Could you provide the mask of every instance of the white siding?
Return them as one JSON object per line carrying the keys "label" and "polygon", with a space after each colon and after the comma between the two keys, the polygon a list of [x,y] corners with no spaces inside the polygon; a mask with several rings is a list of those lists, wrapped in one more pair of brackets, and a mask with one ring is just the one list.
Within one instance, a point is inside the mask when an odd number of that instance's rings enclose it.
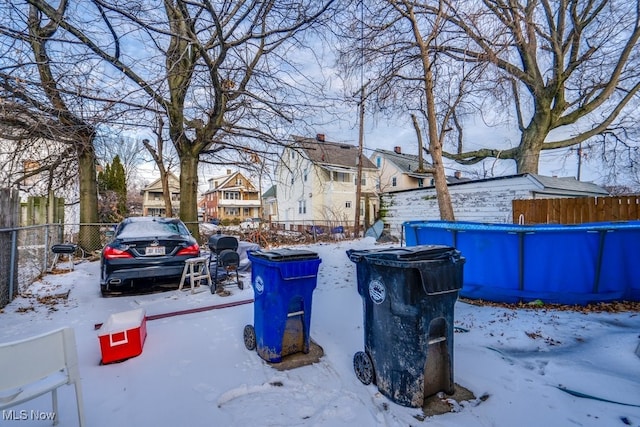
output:
{"label": "white siding", "polygon": [[[355,196],[356,188],[355,183],[356,169],[343,168],[348,175],[344,181],[333,181],[329,171],[311,163],[310,161],[291,149],[286,149],[282,157],[286,164],[281,162],[276,171],[278,214],[278,220],[288,224],[300,225],[309,224],[313,221],[329,221],[346,225],[353,222],[355,214]],[[362,191],[371,193],[375,192],[377,173],[373,170],[363,170],[363,177],[367,183],[362,187]],[[375,197],[370,200],[371,212],[377,209],[377,201]],[[303,200],[306,207],[306,213],[299,213],[299,206]],[[346,202],[351,202],[348,208]],[[364,220],[364,210],[361,215]]]}
{"label": "white siding", "polygon": [[[532,191],[541,189],[539,185],[527,176],[457,184],[449,186],[456,221],[468,221],[492,223],[512,223],[512,199],[532,199]],[[383,207],[386,211],[384,222],[390,226],[390,230],[393,235],[400,236],[402,231],[402,223],[406,221],[419,220],[439,220],[440,217],[435,188],[426,188],[408,191],[384,194],[382,198]]]}

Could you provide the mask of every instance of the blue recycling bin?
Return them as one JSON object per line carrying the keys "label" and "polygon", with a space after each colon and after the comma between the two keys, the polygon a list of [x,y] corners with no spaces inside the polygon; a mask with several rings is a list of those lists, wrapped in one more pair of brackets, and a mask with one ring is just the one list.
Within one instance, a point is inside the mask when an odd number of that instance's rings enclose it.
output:
{"label": "blue recycling bin", "polygon": [[456,249],[439,245],[421,245],[421,246],[367,250],[348,250],[347,255],[357,266],[358,291],[363,300],[364,328],[364,350],[354,354],[353,364],[356,375],[363,384],[375,384],[381,393],[399,405],[422,408],[425,398],[441,391],[450,394],[454,393],[453,368],[453,347],[454,307],[462,281],[464,259]]}
{"label": "blue recycling bin", "polygon": [[316,252],[283,248],[269,251],[250,251],[246,254],[251,262],[251,280],[254,293],[254,324],[245,326],[244,337],[246,347],[250,350],[256,349],[259,356],[268,362],[279,363],[284,356],[300,352],[308,353],[310,348],[310,326],[312,302],[312,295],[317,283],[317,274],[321,260]]}

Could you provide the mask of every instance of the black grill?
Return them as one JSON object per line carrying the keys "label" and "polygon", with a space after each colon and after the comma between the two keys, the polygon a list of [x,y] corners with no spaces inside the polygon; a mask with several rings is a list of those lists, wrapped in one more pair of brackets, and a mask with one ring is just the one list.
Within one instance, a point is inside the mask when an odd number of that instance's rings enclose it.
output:
{"label": "black grill", "polygon": [[232,250],[222,250],[218,256],[218,265],[223,268],[224,268],[228,271],[230,270],[237,269],[239,265],[239,254]]}
{"label": "black grill", "polygon": [[238,247],[238,240],[236,237],[220,234],[213,234],[208,240],[208,246],[211,252],[215,253],[216,255],[221,253],[224,250],[229,250],[236,251]]}

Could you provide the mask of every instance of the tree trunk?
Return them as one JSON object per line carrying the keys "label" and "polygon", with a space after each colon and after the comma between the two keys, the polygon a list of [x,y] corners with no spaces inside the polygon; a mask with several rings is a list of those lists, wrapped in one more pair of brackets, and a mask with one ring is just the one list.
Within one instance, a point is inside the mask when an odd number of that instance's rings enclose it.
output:
{"label": "tree trunk", "polygon": [[545,139],[549,132],[549,114],[544,114],[539,107],[529,125],[522,132],[518,153],[516,157],[517,173],[538,173],[540,155]]}
{"label": "tree trunk", "polygon": [[[442,142],[438,135],[438,120],[436,112],[436,104],[434,92],[434,76],[432,70],[432,65],[429,42],[423,38],[416,17],[414,16],[412,7],[407,6],[412,27],[415,39],[421,54],[425,98],[426,102],[426,116],[428,128],[429,148],[432,159],[434,171],[434,180],[440,214],[441,219],[447,221],[455,221],[454,213],[450,195],[448,190],[442,155]],[[435,25],[431,34],[433,36],[436,30]]]}
{"label": "tree trunk", "polygon": [[97,208],[98,204],[97,194],[98,192],[96,174],[96,158],[94,148],[90,137],[87,137],[88,140],[78,145],[79,188],[80,202],[80,225],[78,244],[86,251],[92,252],[101,248],[100,233],[96,225],[98,221],[98,212]]}
{"label": "tree trunk", "polygon": [[161,183],[162,185],[163,196],[165,207],[165,217],[169,218],[173,216],[172,203],[171,196],[171,192],[169,184],[169,175],[165,169],[161,167],[160,172]]}
{"label": "tree trunk", "polygon": [[181,191],[180,204],[180,217],[186,224],[194,237],[199,238],[199,233],[197,209],[198,193],[198,181],[197,168],[199,159],[198,154],[194,154],[190,152],[183,151],[180,156],[180,187]]}
{"label": "tree trunk", "polygon": [[427,57],[423,61],[428,65],[424,65],[426,70],[425,77],[425,93],[427,101],[427,118],[428,124],[429,146],[434,170],[433,174],[441,220],[450,221],[455,221],[455,216],[449,191],[447,185],[446,174],[444,168],[442,152],[442,144],[438,136],[434,94],[433,75],[431,71],[430,62]]}

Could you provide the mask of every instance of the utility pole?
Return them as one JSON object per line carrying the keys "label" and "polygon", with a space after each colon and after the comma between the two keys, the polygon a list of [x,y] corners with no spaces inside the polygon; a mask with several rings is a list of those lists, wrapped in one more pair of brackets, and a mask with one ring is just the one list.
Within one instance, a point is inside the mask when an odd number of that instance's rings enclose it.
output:
{"label": "utility pole", "polygon": [[581,177],[581,173],[582,153],[582,143],[579,143],[579,145],[577,151],[578,160],[577,171],[577,180],[580,181]]}
{"label": "utility pole", "polygon": [[361,186],[362,174],[362,158],[364,141],[364,114],[365,92],[365,84],[361,88],[360,110],[359,115],[359,139],[358,152],[356,161],[357,165],[356,190],[354,233],[354,237],[360,237],[360,202],[362,190]]}

